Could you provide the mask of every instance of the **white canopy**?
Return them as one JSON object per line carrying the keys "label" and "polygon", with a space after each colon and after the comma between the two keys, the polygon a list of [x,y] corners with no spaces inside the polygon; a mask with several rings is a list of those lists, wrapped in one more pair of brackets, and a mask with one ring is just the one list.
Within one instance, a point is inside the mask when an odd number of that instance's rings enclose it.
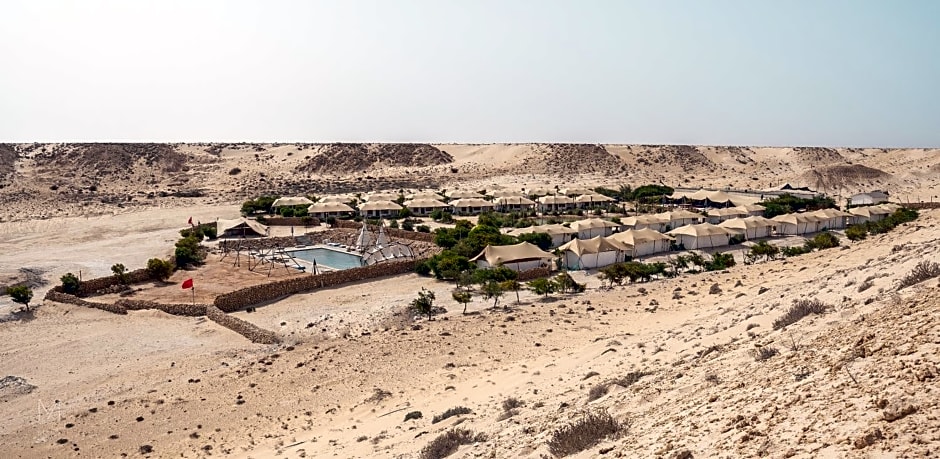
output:
{"label": "white canopy", "polygon": [[476,207],[495,207],[495,204],[491,202],[484,199],[478,198],[462,198],[450,202],[450,205],[455,208]]}
{"label": "white canopy", "polygon": [[580,203],[601,203],[612,202],[616,200],[604,195],[593,193],[587,193],[578,196],[575,198],[575,202]]}
{"label": "white canopy", "polygon": [[517,206],[530,206],[535,205],[535,201],[533,201],[525,197],[519,196],[506,196],[494,199],[496,204],[502,206],[516,205]]}
{"label": "white canopy", "polygon": [[737,234],[742,235],[748,240],[756,238],[769,237],[773,228],[774,228],[778,222],[758,216],[753,216],[744,218],[735,218],[723,221],[718,226],[724,228]]}
{"label": "white canopy", "polygon": [[398,199],[401,195],[397,193],[387,192],[377,192],[362,197],[367,201],[393,201]]}
{"label": "white canopy", "polygon": [[708,223],[702,223],[694,225],[688,225],[671,230],[667,234],[675,237],[678,242],[690,250],[728,245],[732,232],[724,228]]}
{"label": "white canopy", "polygon": [[523,242],[518,244],[512,245],[497,246],[489,245],[479,254],[469,261],[485,260],[491,266],[499,266],[509,263],[513,263],[536,260],[552,259],[555,256],[542,250],[536,245],[527,242]]}
{"label": "white canopy", "polygon": [[563,251],[570,251],[579,256],[586,254],[596,254],[601,252],[618,251],[630,251],[632,246],[620,241],[613,239],[598,236],[590,239],[575,239],[559,247],[558,250]]}
{"label": "white canopy", "polygon": [[669,251],[670,243],[674,238],[670,237],[652,229],[645,228],[636,230],[632,229],[611,235],[606,239],[616,241],[628,247],[632,247],[631,257],[636,257],[655,253]]}
{"label": "white canopy", "polygon": [[410,201],[406,201],[404,205],[409,208],[445,208],[450,207],[450,205],[436,199],[424,198],[417,198]]}
{"label": "white canopy", "polygon": [[268,227],[257,222],[256,220],[243,218],[228,220],[218,220],[216,230],[219,237],[257,236],[266,236],[268,233]]}
{"label": "white canopy", "polygon": [[272,203],[272,207],[276,208],[278,207],[293,206],[308,205],[313,204],[313,201],[305,197],[282,197],[277,199]]}
{"label": "white canopy", "polygon": [[371,200],[366,202],[359,205],[359,210],[364,211],[377,211],[400,210],[402,207],[396,203],[391,201],[383,200]]}
{"label": "white canopy", "polygon": [[347,212],[354,212],[354,209],[347,205],[341,202],[318,202],[311,204],[308,208],[308,213],[324,213]]}
{"label": "white canopy", "polygon": [[474,191],[464,190],[452,190],[445,193],[447,197],[452,199],[475,198],[481,198],[484,196]]}

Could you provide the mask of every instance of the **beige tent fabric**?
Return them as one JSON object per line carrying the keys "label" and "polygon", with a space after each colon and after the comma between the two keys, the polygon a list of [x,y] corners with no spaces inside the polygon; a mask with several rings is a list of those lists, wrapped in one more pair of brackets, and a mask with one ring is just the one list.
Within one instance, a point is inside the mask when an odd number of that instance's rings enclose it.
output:
{"label": "beige tent fabric", "polygon": [[308,205],[313,204],[313,201],[305,197],[282,197],[277,199],[272,203],[272,207],[276,208],[278,207],[293,206]]}
{"label": "beige tent fabric", "polygon": [[726,229],[746,229],[751,228],[772,227],[776,225],[775,221],[763,217],[755,216],[729,219],[717,225]]}
{"label": "beige tent fabric", "polygon": [[479,254],[469,261],[476,261],[482,259],[492,266],[497,266],[508,263],[544,259],[551,259],[555,257],[552,254],[541,250],[538,246],[527,242],[523,242],[515,245],[495,246],[489,245]]}
{"label": "beige tent fabric", "polygon": [[462,198],[450,202],[450,205],[455,208],[472,207],[495,207],[495,204],[489,201],[479,198]]}
{"label": "beige tent fabric", "polygon": [[799,225],[809,223],[817,223],[826,220],[826,218],[815,215],[811,213],[791,213],[787,214],[779,215],[770,219],[776,222],[794,225]]}
{"label": "beige tent fabric", "polygon": [[466,190],[451,190],[444,194],[449,198],[454,199],[477,198],[482,198],[483,196],[477,192]]}
{"label": "beige tent fabric", "polygon": [[688,225],[674,229],[666,233],[671,236],[683,235],[697,237],[702,237],[722,235],[727,235],[731,233],[726,229],[716,225],[708,223],[700,223],[702,224]]}
{"label": "beige tent fabric", "polygon": [[436,199],[422,198],[418,198],[410,201],[404,202],[404,205],[409,208],[445,208],[450,207],[450,205]]}
{"label": "beige tent fabric", "polygon": [[727,208],[713,209],[707,212],[707,215],[710,217],[725,218],[730,217],[746,217],[749,213],[745,210],[743,210],[736,207],[731,207]]}
{"label": "beige tent fabric", "polygon": [[810,214],[816,216],[829,219],[831,218],[849,217],[853,215],[851,214],[837,209],[830,208],[826,209],[822,209],[811,212]]}
{"label": "beige tent fabric", "polygon": [[880,206],[866,206],[864,207],[859,207],[853,208],[848,211],[851,215],[860,216],[870,218],[873,216],[882,215],[887,215],[893,213],[892,211]]}
{"label": "beige tent fabric", "polygon": [[571,204],[575,202],[573,199],[566,196],[560,195],[555,196],[543,196],[538,198],[538,202],[545,205],[558,205]]}
{"label": "beige tent fabric", "polygon": [[570,197],[575,197],[583,195],[597,194],[593,191],[585,188],[565,188],[558,191],[562,194],[566,195]]}
{"label": "beige tent fabric", "polygon": [[525,192],[521,191],[518,191],[503,189],[499,190],[494,190],[487,193],[487,195],[496,198],[508,198],[521,197],[525,195]]}
{"label": "beige tent fabric", "polygon": [[552,236],[559,235],[570,235],[578,233],[578,231],[564,226],[560,224],[554,224],[550,225],[541,225],[515,229],[511,230],[506,234],[517,236],[521,234],[536,233],[545,233]]}
{"label": "beige tent fabric", "polygon": [[526,190],[526,196],[546,196],[555,194],[557,192],[555,189],[547,188],[530,188]]}
{"label": "beige tent fabric", "polygon": [[632,246],[628,246],[622,242],[598,236],[590,239],[575,239],[559,247],[558,250],[563,251],[570,251],[580,257],[585,254],[595,254],[603,252],[618,251],[628,251],[632,249]]}
{"label": "beige tent fabric", "polygon": [[395,210],[400,210],[402,207],[396,203],[391,201],[383,200],[371,200],[359,205],[359,210],[364,211],[372,211]]}
{"label": "beige tent fabric", "polygon": [[342,203],[347,203],[353,200],[357,200],[355,196],[347,195],[330,195],[332,196],[327,196],[320,198],[318,202],[321,203],[337,202]]}
{"label": "beige tent fabric", "polygon": [[438,200],[442,200],[443,196],[435,192],[431,191],[421,191],[423,192],[418,192],[410,194],[405,197],[410,200],[427,199]]}
{"label": "beige tent fabric", "polygon": [[612,239],[628,246],[634,246],[646,242],[652,242],[664,240],[674,240],[674,238],[667,235],[651,229],[645,228],[646,229],[632,230],[628,230],[609,236],[608,239]]}
{"label": "beige tent fabric", "polygon": [[761,212],[765,211],[765,207],[761,205],[757,204],[750,204],[746,203],[744,204],[736,205],[735,208],[739,209],[747,213]]}
{"label": "beige tent fabric", "polygon": [[378,192],[368,195],[362,196],[365,201],[392,201],[396,200],[401,196],[397,193],[385,192]]}
{"label": "beige tent fabric", "polygon": [[883,203],[876,206],[877,207],[887,210],[893,213],[902,208],[902,206],[894,203]]}
{"label": "beige tent fabric", "polygon": [[590,193],[580,195],[575,198],[575,202],[580,203],[600,203],[611,202],[615,201],[614,199],[603,195]]}
{"label": "beige tent fabric", "polygon": [[535,202],[527,198],[520,196],[503,196],[495,199],[495,203],[502,206],[513,205],[531,206],[536,204]]}
{"label": "beige tent fabric", "polygon": [[624,227],[630,227],[634,228],[639,227],[650,227],[660,229],[671,221],[663,215],[639,215],[620,219]]}
{"label": "beige tent fabric", "polygon": [[308,213],[317,213],[340,212],[354,212],[354,209],[347,205],[341,202],[318,202],[310,205],[308,208]]}
{"label": "beige tent fabric", "polygon": [[585,230],[592,229],[615,228],[619,228],[623,225],[599,218],[592,218],[590,219],[586,219],[575,221],[570,224],[570,228],[578,232]]}
{"label": "beige tent fabric", "polygon": [[268,234],[268,227],[259,223],[255,220],[243,218],[236,218],[238,219],[226,220],[221,219],[217,221],[217,235],[220,237],[225,237],[225,232],[232,230],[235,232],[242,233],[250,230],[260,236],[264,236]]}

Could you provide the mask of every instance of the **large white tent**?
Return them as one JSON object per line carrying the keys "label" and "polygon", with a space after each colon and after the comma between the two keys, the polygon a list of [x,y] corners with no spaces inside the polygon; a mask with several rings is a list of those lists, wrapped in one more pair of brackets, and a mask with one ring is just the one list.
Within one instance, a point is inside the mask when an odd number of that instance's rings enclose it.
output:
{"label": "large white tent", "polygon": [[563,255],[563,260],[567,268],[576,270],[598,268],[622,261],[624,253],[632,252],[632,247],[613,239],[598,236],[590,239],[575,239],[557,248]]}
{"label": "large white tent", "polygon": [[466,190],[452,190],[445,193],[446,196],[451,199],[459,199],[480,198],[484,196],[474,191]]}
{"label": "large white tent", "polygon": [[753,216],[744,218],[735,218],[724,221],[717,225],[738,235],[744,236],[746,240],[769,237],[772,235],[773,228],[777,225],[775,221],[758,216]]}
{"label": "large white tent", "polygon": [[619,242],[625,246],[633,248],[626,254],[634,258],[657,253],[669,251],[673,238],[652,229],[646,228],[637,230],[632,229],[611,235],[607,238]]}
{"label": "large white tent", "polygon": [[482,198],[461,198],[450,202],[450,204],[454,210],[454,213],[475,215],[485,211],[490,211],[495,208],[495,204]]}
{"label": "large white tent", "polygon": [[677,242],[689,250],[725,246],[729,245],[729,240],[732,233],[726,229],[709,223],[700,223],[702,224],[689,225],[674,229],[665,234],[675,237]]}
{"label": "large white tent", "polygon": [[442,209],[440,210],[450,209],[450,205],[437,199],[429,198],[416,198],[409,201],[404,202],[404,204],[410,211],[416,215],[428,215],[435,210]]}
{"label": "large white tent", "polygon": [[375,200],[371,200],[359,205],[359,209],[365,217],[372,218],[384,217],[397,215],[399,211],[402,207],[396,203],[391,201]]}
{"label": "large white tent", "polygon": [[621,225],[616,223],[598,218],[593,218],[576,221],[571,223],[569,227],[577,232],[579,239],[589,239],[598,236],[607,236],[621,229]]}
{"label": "large white tent", "polygon": [[879,221],[885,218],[894,212],[881,206],[867,206],[863,207],[852,208],[848,211],[852,216],[850,219],[852,224],[862,224],[870,221],[875,222]]}
{"label": "large white tent", "polygon": [[615,201],[615,199],[602,195],[593,193],[579,195],[575,199],[575,201],[580,208],[591,208],[608,204]]}
{"label": "large white tent", "polygon": [[810,213],[791,213],[777,216],[771,219],[777,223],[776,228],[778,234],[795,235],[805,234],[819,231],[821,223],[828,219],[816,216]]}
{"label": "large white tent", "polygon": [[537,199],[541,211],[546,212],[569,209],[575,206],[575,202],[572,198],[562,195],[554,195],[550,196],[543,196]]}
{"label": "large white tent", "polygon": [[541,250],[538,246],[527,242],[523,242],[515,245],[495,246],[489,245],[479,254],[470,260],[476,262],[478,267],[483,269],[500,266],[503,266],[516,271],[523,271],[540,267],[548,264],[549,261],[555,257],[552,254]]}
{"label": "large white tent", "polygon": [[668,224],[671,228],[675,228],[687,225],[701,223],[704,217],[700,214],[686,210],[679,209],[674,211],[657,214],[654,215],[662,221],[668,222]]}
{"label": "large white tent", "polygon": [[365,195],[363,197],[364,200],[372,202],[375,201],[394,201],[400,198],[401,196],[400,194],[391,192],[376,192],[371,194]]}
{"label": "large white tent", "polygon": [[501,211],[528,210],[534,209],[536,205],[535,201],[533,201],[525,197],[519,196],[506,196],[497,198],[494,201],[497,209]]}
{"label": "large white tent", "polygon": [[717,224],[726,220],[737,218],[743,218],[748,216],[748,211],[735,207],[730,207],[726,208],[711,209],[707,213],[709,223]]}
{"label": "large white tent", "polygon": [[640,215],[629,217],[621,218],[622,225],[626,228],[635,229],[650,229],[661,232],[664,231],[666,226],[670,224],[669,218],[661,215]]}
{"label": "large white tent", "polygon": [[228,220],[218,220],[216,229],[218,237],[223,238],[252,237],[267,236],[269,231],[268,227],[257,222],[256,220],[243,218]]}
{"label": "large white tent", "polygon": [[313,201],[305,197],[282,197],[277,199],[272,203],[272,207],[275,208],[294,206],[308,205],[313,204]]}
{"label": "large white tent", "polygon": [[320,218],[335,217],[353,213],[356,211],[346,204],[341,202],[317,202],[308,206],[308,215]]}
{"label": "large white tent", "polygon": [[820,229],[827,229],[831,230],[836,229],[842,229],[846,227],[847,219],[852,217],[852,214],[836,209],[829,208],[827,209],[822,209],[811,212],[811,215],[818,217],[823,220],[820,223]]}
{"label": "large white tent", "polygon": [[573,235],[579,233],[575,230],[560,224],[552,224],[550,225],[541,225],[515,229],[509,231],[507,234],[514,236],[531,233],[547,233],[552,239],[552,247],[557,247],[571,240]]}

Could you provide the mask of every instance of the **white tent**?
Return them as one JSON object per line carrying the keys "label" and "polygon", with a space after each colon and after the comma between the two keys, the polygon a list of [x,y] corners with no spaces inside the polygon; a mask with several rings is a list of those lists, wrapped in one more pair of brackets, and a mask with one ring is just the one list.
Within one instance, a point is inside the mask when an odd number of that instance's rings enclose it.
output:
{"label": "white tent", "polygon": [[572,236],[578,233],[577,231],[559,224],[554,224],[550,225],[541,225],[515,229],[509,231],[507,234],[514,236],[531,233],[547,233],[552,239],[552,247],[557,247],[572,239]]}
{"label": "white tent", "polygon": [[377,192],[370,194],[363,197],[366,201],[394,201],[400,198],[401,194],[390,192]]}
{"label": "white tent", "polygon": [[524,210],[534,209],[536,205],[535,201],[529,199],[521,196],[507,196],[505,197],[500,197],[495,199],[496,208],[501,211]]}
{"label": "white tent", "polygon": [[331,196],[326,196],[319,199],[317,203],[348,203],[351,201],[357,200],[355,196],[349,195],[329,195]]}
{"label": "white tent", "polygon": [[757,204],[742,204],[734,206],[735,208],[747,213],[747,216],[763,216],[765,210],[764,206]]}
{"label": "white tent", "polygon": [[489,201],[487,201],[481,198],[462,198],[449,202],[455,213],[464,214],[478,214],[485,211],[489,211],[495,209],[495,204]]}
{"label": "white tent", "polygon": [[452,190],[445,193],[446,196],[451,199],[458,199],[479,198],[483,198],[483,195],[473,191],[465,190]]}
{"label": "white tent", "polygon": [[776,229],[778,234],[795,235],[805,234],[819,231],[821,228],[821,223],[828,219],[816,216],[811,213],[791,213],[774,217],[772,220],[777,222]]}
{"label": "white tent", "polygon": [[589,239],[598,236],[607,236],[622,228],[620,224],[598,218],[592,218],[577,221],[570,223],[570,229],[577,231],[578,239]]}
{"label": "white tent", "polygon": [[704,217],[700,214],[686,210],[677,210],[658,214],[654,216],[666,222],[672,228],[676,228],[687,225],[701,223]]}
{"label": "white tent", "polygon": [[363,214],[366,217],[374,218],[379,217],[393,216],[398,214],[398,211],[403,208],[396,203],[391,201],[371,200],[359,205],[359,209]]}
{"label": "white tent", "polygon": [[666,226],[670,224],[670,220],[665,215],[659,214],[661,215],[639,215],[631,217],[622,218],[621,220],[623,227],[634,229],[650,229],[661,232],[664,231]]}
{"label": "white tent", "polygon": [[602,195],[593,193],[579,195],[575,199],[575,201],[578,206],[582,208],[591,208],[608,204],[615,201],[615,199]]}
{"label": "white tent", "polygon": [[268,236],[268,227],[257,222],[256,220],[243,218],[228,220],[217,220],[217,237],[224,238]]}
{"label": "white tent", "polygon": [[584,240],[580,239],[575,239],[557,248],[563,255],[563,260],[567,268],[576,270],[603,267],[623,260],[623,254],[632,252],[632,247],[613,239],[598,236],[593,238]]}
{"label": "white tent", "polygon": [[568,196],[573,197],[584,195],[595,194],[595,192],[589,189],[585,188],[566,188],[558,190],[560,193]]}
{"label": "white tent", "polygon": [[538,200],[540,210],[544,212],[549,211],[564,210],[569,209],[575,206],[575,200],[569,197],[561,195],[555,196],[541,196]]}
{"label": "white tent", "polygon": [[735,218],[724,221],[717,225],[738,235],[744,236],[748,240],[759,238],[771,237],[773,229],[776,225],[775,221],[758,216],[752,216],[744,218]]}
{"label": "white tent", "polygon": [[407,199],[412,200],[424,199],[441,200],[445,198],[437,193],[433,191],[421,191],[419,192],[412,193],[406,196]]}
{"label": "white tent", "polygon": [[313,217],[324,218],[333,216],[334,217],[355,212],[355,210],[342,202],[317,202],[308,206],[308,214]]}
{"label": "white tent", "polygon": [[486,193],[486,195],[494,198],[517,197],[525,196],[526,195],[524,191],[517,191],[505,189],[495,189],[497,190],[492,190]]}
{"label": "white tent", "polygon": [[846,223],[848,218],[852,217],[852,214],[836,209],[829,208],[827,209],[822,209],[811,212],[811,215],[818,217],[823,220],[820,223],[820,229],[827,229],[831,230],[836,229],[842,229],[846,227]]}
{"label": "white tent", "polygon": [[860,207],[849,209],[849,213],[852,215],[851,220],[851,224],[862,224],[870,221],[875,222],[879,221],[885,218],[894,212],[880,206],[867,206],[863,207]]}
{"label": "white tent", "polygon": [[404,202],[404,204],[410,211],[416,215],[428,215],[435,210],[440,209],[449,209],[450,205],[437,199],[427,198],[416,198],[412,200]]}
{"label": "white tent", "polygon": [[652,229],[645,228],[637,230],[632,229],[611,235],[606,239],[612,239],[622,244],[627,247],[632,247],[632,251],[626,254],[634,258],[657,253],[669,251],[673,238]]}
{"label": "white tent", "polygon": [[684,226],[668,232],[667,234],[676,238],[677,242],[682,245],[688,250],[724,246],[729,245],[729,240],[732,233],[724,228],[708,223],[702,223],[700,224]]}
{"label": "white tent", "polygon": [[730,207],[726,208],[722,208],[709,210],[707,213],[709,223],[717,224],[726,220],[737,218],[743,218],[748,216],[748,212],[736,207]]}
{"label": "white tent", "polygon": [[478,267],[484,269],[492,267],[503,266],[516,271],[523,271],[536,268],[547,265],[549,261],[555,257],[552,254],[541,250],[536,245],[526,242],[513,245],[497,246],[488,245],[480,254],[470,260],[476,262]]}
{"label": "white tent", "polygon": [[277,208],[281,207],[294,206],[308,205],[313,204],[313,201],[305,197],[282,197],[275,200],[272,204],[272,208]]}

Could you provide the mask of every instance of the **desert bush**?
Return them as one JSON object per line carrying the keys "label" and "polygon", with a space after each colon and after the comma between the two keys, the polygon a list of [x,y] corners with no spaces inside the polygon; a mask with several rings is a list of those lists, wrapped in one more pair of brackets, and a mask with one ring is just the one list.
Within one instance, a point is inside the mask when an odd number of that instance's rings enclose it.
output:
{"label": "desert bush", "polygon": [[81,284],[79,279],[73,274],[70,272],[61,277],[62,287],[63,292],[70,294],[74,294],[78,293]]}
{"label": "desert bush", "polygon": [[940,264],[924,260],[918,263],[912,271],[900,280],[899,290],[939,276],[940,276]]}
{"label": "desert bush", "polygon": [[417,232],[426,233],[430,233],[430,227],[426,225],[418,225],[416,228]]}
{"label": "desert bush", "polygon": [[774,356],[779,354],[779,350],[776,348],[768,346],[763,346],[752,350],[752,355],[755,361],[763,361],[771,358]]}
{"label": "desert bush", "polygon": [[486,441],[487,437],[481,433],[475,433],[466,429],[453,429],[440,435],[422,449],[419,455],[419,459],[439,459],[444,458],[456,452],[459,446],[471,444]]}
{"label": "desert bush", "polygon": [[846,237],[851,241],[857,241],[862,240],[867,238],[867,232],[864,225],[850,225],[845,231]]}
{"label": "desert bush", "polygon": [[466,314],[467,306],[472,300],[472,296],[471,292],[465,290],[457,289],[452,292],[452,298],[457,302],[463,305],[463,310],[462,314]]}
{"label": "desert bush", "polygon": [[6,294],[10,296],[13,301],[24,305],[26,310],[29,311],[29,303],[33,296],[32,290],[28,287],[24,285],[19,285],[15,286],[11,286],[6,288]]}
{"label": "desert bush", "polygon": [[546,296],[550,294],[555,292],[555,284],[547,279],[543,278],[538,278],[540,279],[535,279],[527,283],[528,288],[538,295]]}
{"label": "desert bush", "polygon": [[502,407],[503,411],[508,411],[519,408],[524,406],[524,402],[514,397],[510,397],[505,399],[502,403],[501,407]]}
{"label": "desert bush", "polygon": [[861,293],[872,287],[874,285],[872,281],[868,279],[867,279],[861,283],[858,287],[857,292]]}
{"label": "desert bush", "polygon": [[794,301],[794,303],[785,314],[773,322],[773,329],[777,330],[792,324],[811,314],[824,314],[830,307],[817,299],[800,299]]}
{"label": "desert bush", "polygon": [[593,386],[589,389],[588,396],[588,402],[596,400],[606,395],[609,391],[609,382],[604,381]]}
{"label": "desert bush", "polygon": [[163,281],[167,280],[173,272],[173,266],[170,262],[157,258],[152,258],[148,260],[146,269],[151,278]]}
{"label": "desert bush", "polygon": [[810,240],[806,244],[810,250],[816,249],[821,250],[839,247],[840,243],[838,237],[829,232],[822,232],[817,234]]}
{"label": "desert bush", "polygon": [[415,420],[423,418],[423,415],[421,411],[414,411],[407,413],[404,419],[404,421]]}
{"label": "desert bush", "polygon": [[625,427],[605,411],[595,411],[586,414],[581,418],[573,423],[562,427],[554,431],[551,438],[548,442],[550,452],[557,457],[563,457],[583,451],[595,445],[604,439],[620,432]]}
{"label": "desert bush", "polygon": [[117,263],[111,266],[111,272],[119,279],[122,284],[127,284],[127,270],[125,266],[121,263]]}
{"label": "desert bush", "polygon": [[804,245],[800,246],[790,246],[782,248],[781,253],[786,257],[792,257],[802,255],[810,252],[811,250],[807,246]]}
{"label": "desert bush", "polygon": [[199,244],[199,240],[193,235],[180,239],[176,244],[174,253],[176,261],[176,265],[179,267],[202,263],[204,256]]}
{"label": "desert bush", "polygon": [[728,253],[715,252],[712,256],[711,260],[705,266],[706,271],[719,271],[732,267],[736,264],[732,254]]}
{"label": "desert bush", "polygon": [[435,293],[422,287],[421,291],[418,293],[418,297],[410,302],[410,308],[420,314],[425,314],[428,316],[428,320],[431,320],[433,311],[433,303],[435,299]]}
{"label": "desert bush", "polygon": [[242,172],[241,168],[235,167],[231,169],[230,168],[229,175],[236,175]]}
{"label": "desert bush", "polygon": [[774,260],[780,253],[780,248],[765,241],[761,241],[750,248],[750,249],[745,258],[749,262],[753,262],[761,258],[768,260]]}
{"label": "desert bush", "polygon": [[465,414],[471,414],[472,410],[466,407],[461,406],[457,406],[449,409],[443,412],[442,414],[434,416],[432,419],[432,425],[442,421],[454,416]]}

